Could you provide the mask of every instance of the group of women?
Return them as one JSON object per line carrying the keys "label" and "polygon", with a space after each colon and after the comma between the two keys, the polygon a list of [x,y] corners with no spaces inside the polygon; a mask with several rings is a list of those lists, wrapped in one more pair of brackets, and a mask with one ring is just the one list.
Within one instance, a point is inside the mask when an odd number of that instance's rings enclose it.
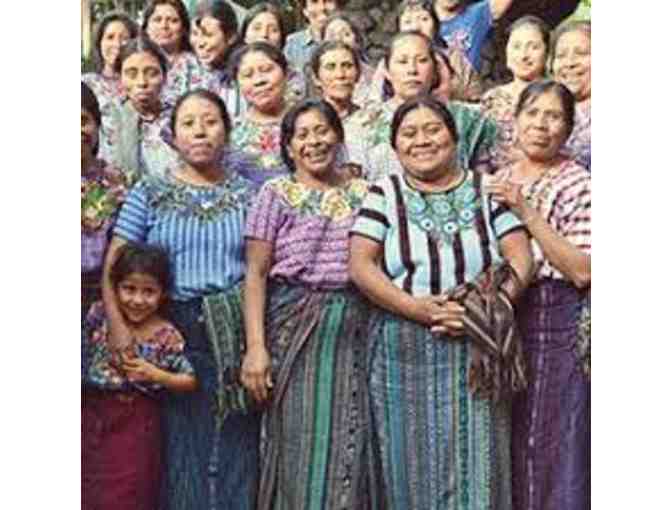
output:
{"label": "group of women", "polygon": [[239,23],[229,3],[217,0],[200,1],[191,19],[181,0],[151,0],[140,24],[118,12],[101,19],[95,41],[97,72],[82,76],[82,508],[185,509],[581,509],[590,507],[590,23],[562,24],[552,35],[543,20],[527,15],[512,23],[505,55],[513,80],[482,93],[472,55],[458,44],[450,26],[468,32],[475,4],[492,19],[500,17],[511,1],[483,0],[466,8],[460,1],[405,0],[398,6],[398,30],[379,65],[366,60],[364,39],[355,22],[337,0],[301,0],[307,29],[287,35],[281,11],[274,3],[260,2]]}

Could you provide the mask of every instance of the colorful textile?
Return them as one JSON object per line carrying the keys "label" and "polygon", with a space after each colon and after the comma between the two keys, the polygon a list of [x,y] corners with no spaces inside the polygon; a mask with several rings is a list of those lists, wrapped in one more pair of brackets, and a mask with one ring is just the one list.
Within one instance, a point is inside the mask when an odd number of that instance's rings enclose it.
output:
{"label": "colorful textile", "polygon": [[367,471],[369,435],[366,387],[366,337],[364,329],[367,307],[354,291],[313,291],[301,286],[270,284],[268,293],[267,340],[271,354],[274,385],[270,407],[263,419],[266,440],[262,444],[262,472],[259,490],[259,510],[310,510],[343,508],[365,510],[370,508]]}
{"label": "colorful textile", "polygon": [[179,160],[179,154],[162,138],[162,131],[167,130],[170,120],[170,106],[166,104],[162,105],[162,109],[157,117],[152,120],[143,119],[128,100],[120,104],[111,114],[114,127],[113,136],[110,140],[111,146],[111,162],[122,170],[129,179],[136,179],[145,175],[164,176],[168,168],[176,165]]}
{"label": "colorful textile", "polygon": [[119,208],[124,199],[128,186],[125,176],[116,168],[99,159],[81,176],[81,273],[90,272],[101,270],[112,226]]}
{"label": "colorful textile", "polygon": [[101,115],[101,124],[99,132],[99,150],[97,156],[102,159],[106,160],[110,160],[111,152],[111,142],[115,137],[114,132],[115,126],[111,114],[117,108],[123,97],[123,93],[119,77],[110,78],[106,77],[99,73],[87,73],[81,76],[81,81],[88,85],[97,98]]}
{"label": "colorful textile", "polygon": [[552,510],[559,509],[588,510],[590,506],[590,383],[582,368],[582,361],[576,350],[580,309],[584,294],[565,281],[545,278],[530,287],[519,304],[519,322],[523,338],[529,383],[528,390],[514,398],[512,421],[513,499],[515,508],[522,510]]}
{"label": "colorful textile", "polygon": [[[431,334],[427,327],[384,312],[374,314],[369,342],[369,399],[372,407],[374,464],[373,507],[389,510],[425,509],[496,510],[511,510],[510,425],[510,404],[505,401],[496,404],[489,400],[475,397],[469,389],[467,376],[473,352],[469,347],[471,340],[467,337],[446,339],[443,335]],[[466,245],[466,252],[479,251],[479,247]]]}
{"label": "colorful textile", "polygon": [[319,43],[319,41],[314,40],[310,27],[306,29],[292,33],[287,37],[284,48],[284,53],[288,62],[295,68],[299,70],[303,70],[305,66],[309,63],[312,53]]}
{"label": "colorful textile", "polygon": [[160,479],[162,469],[160,408],[157,400],[137,393],[99,392],[88,390],[82,394],[81,423],[81,509],[112,510],[126,509],[143,510],[157,510]]}
{"label": "colorful textile", "polygon": [[[188,301],[173,302],[169,310],[170,316],[185,339],[185,355],[193,366],[199,384],[195,392],[182,394],[172,393],[165,394],[162,403],[163,451],[166,466],[162,485],[160,510],[219,510],[223,509],[252,510],[256,508],[256,497],[259,463],[258,449],[260,418],[258,414],[231,414],[224,419],[216,412],[217,396],[222,387],[219,383],[223,380],[217,370],[220,360],[216,356],[206,332],[202,314],[202,298],[196,298]],[[232,316],[222,320],[234,320]]]}
{"label": "colorful textile", "polygon": [[177,179],[171,171],[164,179],[146,178],[139,182],[129,193],[119,215],[114,231],[115,235],[132,242],[145,242],[162,248],[167,252],[174,275],[171,297],[178,300],[185,300],[226,289],[241,280],[244,272],[244,249],[243,234],[245,213],[253,193],[252,185],[233,170],[216,186],[194,186]]}
{"label": "colorful textile", "polygon": [[371,186],[351,232],[371,239],[384,245],[383,268],[393,283],[414,296],[433,295],[449,292],[462,283],[472,281],[489,266],[502,261],[497,241],[507,234],[522,227],[520,220],[507,208],[494,203],[484,195],[479,174],[467,170],[462,182],[452,190],[434,193],[421,192],[410,186],[403,176],[390,176]]}
{"label": "colorful textile", "polygon": [[164,84],[161,91],[161,102],[174,106],[179,98],[185,93],[196,88],[201,88],[201,67],[196,56],[190,52],[184,51],[175,57],[168,70]]}
{"label": "colorful textile", "polygon": [[[590,175],[586,169],[571,160],[563,160],[555,166],[549,169],[538,179],[533,182],[523,184],[522,192],[530,205],[538,211],[554,230],[585,253],[591,254],[591,184]],[[548,261],[537,241],[532,239],[533,254],[538,265],[536,278],[566,279],[563,274]],[[497,173],[504,179],[510,179],[511,171],[510,166]]]}
{"label": "colorful textile", "polygon": [[582,166],[586,168],[590,173],[591,167],[591,118],[590,105],[586,108],[579,104],[576,108],[574,129],[563,149],[565,154],[574,159]]}
{"label": "colorful textile", "polygon": [[240,151],[249,156],[263,173],[253,179],[262,183],[271,178],[286,174],[288,170],[282,159],[280,150],[281,130],[281,121],[266,124],[262,124],[251,119],[246,115],[237,119],[234,123],[231,134],[231,147]]}
{"label": "colorful textile", "polygon": [[[86,318],[85,333],[87,344],[89,367],[84,381],[85,386],[102,390],[117,391],[127,391],[136,390],[153,396],[164,388],[158,384],[132,382],[127,379],[122,371],[117,368],[122,361],[113,355],[108,346],[108,325],[102,300],[93,304]],[[193,369],[183,354],[184,340],[178,331],[171,325],[167,323],[164,327],[157,330],[151,338],[136,339],[133,348],[137,356],[166,371],[176,373],[193,374]]]}
{"label": "colorful textile", "polygon": [[322,191],[309,188],[290,175],[269,181],[258,194],[249,214],[245,237],[266,241],[273,244],[273,263],[270,273],[270,277],[308,286],[322,288],[341,288],[348,283],[348,233],[354,221],[355,215],[367,192],[367,183],[360,179],[352,179],[345,186]]}
{"label": "colorful textile", "polygon": [[[375,181],[385,176],[404,173],[394,149],[390,146],[391,124],[396,108],[391,101],[377,105],[373,104],[353,114],[351,121],[344,125],[346,145],[349,161],[362,166],[365,178],[369,181]],[[454,118],[459,136],[457,147],[458,161],[463,168],[490,169],[496,137],[496,127],[494,123],[481,116],[477,107],[464,103],[450,102],[447,106]]]}
{"label": "colorful textile", "polygon": [[519,159],[515,145],[514,114],[516,105],[518,98],[513,96],[505,85],[491,89],[483,95],[481,102],[482,114],[486,117],[492,119],[497,125],[497,142],[492,163],[493,170],[496,171],[509,165]]}
{"label": "colorful textile", "polygon": [[466,56],[476,70],[480,72],[481,66],[481,52],[493,26],[493,20],[490,5],[490,0],[482,0],[467,6],[460,14],[448,20],[441,22],[440,33],[448,48],[458,50]]}

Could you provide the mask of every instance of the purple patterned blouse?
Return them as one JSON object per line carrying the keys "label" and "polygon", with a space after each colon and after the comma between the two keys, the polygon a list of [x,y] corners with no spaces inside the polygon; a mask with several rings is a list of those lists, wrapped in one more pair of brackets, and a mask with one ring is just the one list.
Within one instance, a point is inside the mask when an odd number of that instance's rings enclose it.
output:
{"label": "purple patterned blouse", "polygon": [[308,188],[290,175],[276,178],[267,182],[258,194],[247,219],[246,238],[268,241],[274,246],[270,277],[315,288],[337,289],[348,285],[348,234],[367,190],[367,183],[360,179],[352,179],[345,186],[322,191]]}

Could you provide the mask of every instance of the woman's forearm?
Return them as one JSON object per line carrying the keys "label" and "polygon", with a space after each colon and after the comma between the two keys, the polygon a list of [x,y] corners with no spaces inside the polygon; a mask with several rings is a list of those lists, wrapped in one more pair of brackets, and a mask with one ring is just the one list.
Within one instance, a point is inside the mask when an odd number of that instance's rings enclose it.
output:
{"label": "woman's forearm", "polygon": [[102,287],[102,294],[105,311],[109,326],[109,341],[112,346],[121,347],[128,345],[131,340],[131,333],[125,322],[122,314],[119,308],[113,282],[111,280],[110,274],[111,268],[115,261],[121,248],[126,245],[126,241],[118,237],[113,237],[109,245],[103,268]]}
{"label": "woman's forearm", "polygon": [[369,257],[357,253],[356,241],[354,239],[350,261],[350,274],[353,281],[366,297],[377,305],[389,311],[412,320],[419,320],[416,311],[416,303],[414,298],[394,285],[380,267],[379,263]]}
{"label": "woman's forearm", "polygon": [[156,382],[157,382],[167,389],[171,391],[182,393],[195,391],[198,385],[196,377],[190,374],[178,374],[170,372],[157,368],[159,375]]}
{"label": "woman's forearm", "polygon": [[537,211],[528,206],[522,213],[522,218],[530,233],[539,244],[546,258],[556,268],[578,288],[584,288],[590,285],[591,279],[591,261],[590,256],[582,251],[555,231]]}
{"label": "woman's forearm", "polygon": [[261,267],[253,262],[248,264],[245,280],[245,288],[244,311],[247,348],[249,350],[254,348],[265,347],[265,315],[266,303],[268,270]]}

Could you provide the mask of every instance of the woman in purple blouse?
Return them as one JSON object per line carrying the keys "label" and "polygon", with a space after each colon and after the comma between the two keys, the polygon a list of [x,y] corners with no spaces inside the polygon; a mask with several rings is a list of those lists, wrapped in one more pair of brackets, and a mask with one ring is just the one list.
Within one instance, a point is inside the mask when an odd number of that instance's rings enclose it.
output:
{"label": "woman in purple blouse", "polygon": [[262,422],[267,440],[264,444],[257,509],[288,508],[299,510],[311,508],[367,508],[367,416],[366,412],[364,306],[358,294],[352,289],[348,272],[348,234],[367,189],[366,183],[339,170],[337,152],[344,139],[343,127],[335,110],[324,100],[305,100],[287,113],[281,126],[282,156],[291,173],[271,180],[263,186],[248,216],[246,231],[245,319],[247,347],[242,369],[242,382],[259,402],[267,402],[268,408]]}

